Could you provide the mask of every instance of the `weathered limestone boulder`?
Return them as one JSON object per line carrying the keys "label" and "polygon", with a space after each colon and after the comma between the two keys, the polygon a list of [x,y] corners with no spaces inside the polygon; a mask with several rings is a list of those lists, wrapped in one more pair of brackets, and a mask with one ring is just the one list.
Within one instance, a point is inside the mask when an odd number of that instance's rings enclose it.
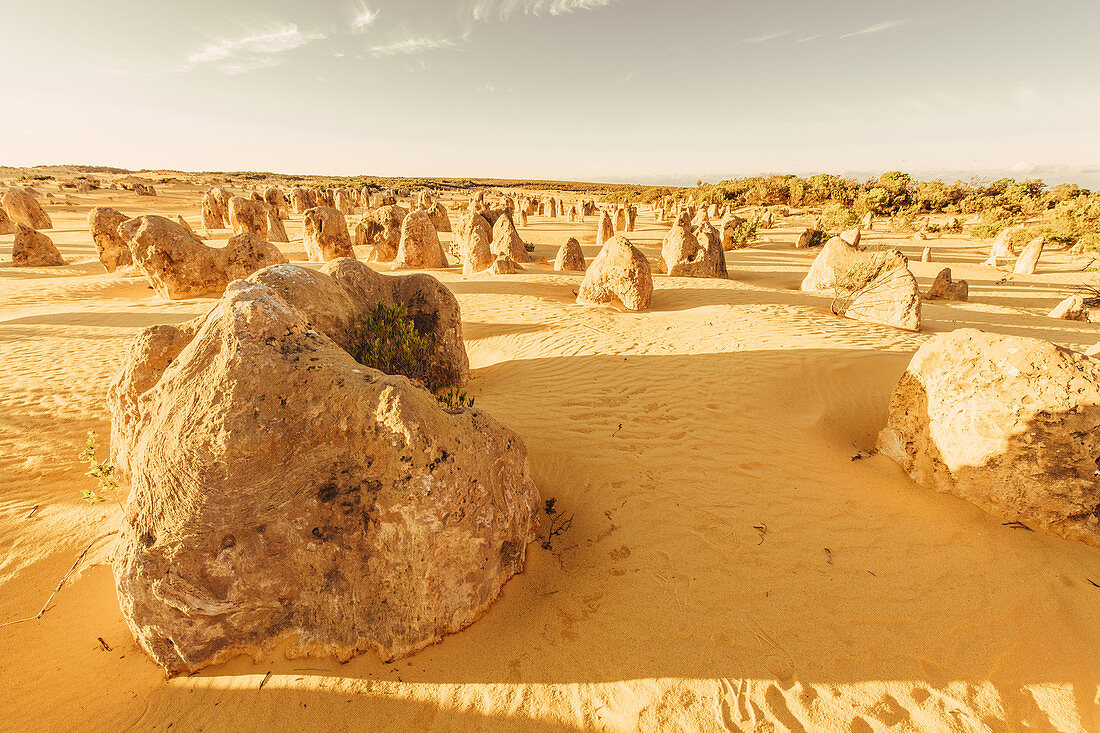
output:
{"label": "weathered limestone boulder", "polygon": [[234,234],[250,233],[263,238],[267,237],[268,223],[266,205],[261,201],[239,197],[231,197],[229,204],[229,224]]}
{"label": "weathered limestone boulder", "polygon": [[287,263],[287,259],[276,247],[258,236],[246,233],[232,237],[224,248],[209,247],[191,231],[164,217],[147,215],[127,220],[118,226],[118,233],[127,241],[135,263],[147,277],[156,292],[166,299],[181,299],[221,293],[230,281],[241,278],[270,265]]}
{"label": "weathered limestone boulder", "polygon": [[925,247],[922,251],[921,262],[931,262],[932,260],[930,247]]}
{"label": "weathered limestone boulder", "polygon": [[372,251],[367,260],[373,262],[392,262],[396,256],[400,241],[402,223],[409,212],[408,209],[393,204],[380,207],[364,215],[356,227],[355,245],[367,245],[373,247]]}
{"label": "weathered limestone boulder", "polygon": [[115,209],[108,207],[94,207],[89,211],[88,220],[89,230],[97,250],[99,259],[108,272],[115,272],[118,268],[128,266],[134,262],[128,245],[118,231],[118,226],[130,218]]}
{"label": "weathered limestone boulder", "polygon": [[617,235],[608,240],[587,270],[578,292],[577,303],[582,304],[606,304],[618,300],[626,310],[641,311],[649,307],[653,289],[651,269],[647,258],[623,236]]}
{"label": "weathered limestone boulder", "polygon": [[983,264],[996,267],[998,260],[1004,259],[1017,255],[1011,240],[1014,234],[1024,228],[1024,225],[1020,224],[1008,227],[1001,232],[996,238],[991,248],[989,257]]}
{"label": "weathered limestone boulder", "polygon": [[248,198],[253,201],[259,202],[263,202],[265,201],[261,193],[255,190],[253,190],[250,194]]}
{"label": "weathered limestone boulder", "polygon": [[8,216],[5,210],[0,205],[0,235],[15,233],[16,225]]}
{"label": "weathered limestone boulder", "polygon": [[66,264],[53,242],[48,236],[19,222],[16,227],[12,252],[13,265],[17,267],[45,267],[62,266]]}
{"label": "weathered limestone boulder", "polygon": [[804,291],[832,290],[838,285],[844,287],[848,275],[854,276],[858,280],[861,273],[857,271],[873,267],[876,269],[900,267],[907,267],[907,260],[898,250],[885,250],[881,252],[866,251],[851,245],[838,237],[833,237],[825,245],[812,264],[809,272],[800,287]]}
{"label": "weathered limestone boulder", "polygon": [[437,232],[452,232],[452,228],[448,214],[444,205],[440,202],[436,202],[426,209],[426,210],[433,225]]}
{"label": "weathered limestone boulder", "polygon": [[475,213],[467,213],[468,223],[459,238],[460,250],[460,255],[463,265],[463,274],[470,275],[490,269],[494,264],[496,257],[492,252],[491,239],[492,230],[482,217]]}
{"label": "weathered limestone boulder", "polygon": [[724,251],[730,251],[734,249],[737,243],[735,238],[740,227],[744,225],[745,219],[732,214],[728,214],[721,220],[720,227],[720,232],[722,247]]}
{"label": "weathered limestone boulder", "polygon": [[672,226],[663,239],[661,255],[658,264],[658,271],[671,275],[675,269],[682,276],[683,269],[691,263],[700,249],[700,245],[696,237],[688,228],[678,222]]}
{"label": "weathered limestone boulder", "polygon": [[448,263],[435,229],[426,211],[420,209],[409,212],[402,223],[398,250],[392,268],[397,269],[431,269],[448,267]]}
{"label": "weathered limestone boulder", "polygon": [[488,221],[491,225],[495,225],[499,218],[507,213],[505,209],[501,208],[487,208],[480,211],[480,215]]}
{"label": "weathered limestone boulder", "polygon": [[[479,213],[464,210],[460,215],[452,239],[450,254],[465,263],[465,250],[470,240],[471,234],[474,228],[481,230],[485,241],[491,245],[493,232],[492,227]],[[488,264],[478,270],[488,268]]]}
{"label": "weathered limestone boulder", "polygon": [[625,232],[627,228],[627,211],[622,207],[618,207],[615,216],[615,231],[620,232]]}
{"label": "weathered limestone boulder", "polygon": [[1069,320],[1085,322],[1090,322],[1089,310],[1083,297],[1079,295],[1075,295],[1066,298],[1057,305],[1048,315],[1049,317],[1064,320]]}
{"label": "weathered limestone boulder", "polygon": [[822,236],[821,231],[813,228],[806,228],[801,232],[794,245],[796,249],[810,248],[816,240]]}
{"label": "weathered limestone boulder", "polygon": [[427,189],[419,191],[416,201],[416,209],[426,210],[430,209],[434,203],[431,193]]}
{"label": "weathered limestone boulder", "polygon": [[264,205],[265,207],[267,234],[268,241],[276,243],[286,243],[290,242],[277,207],[265,201]]}
{"label": "weathered limestone boulder", "polygon": [[[446,410],[433,395],[401,375],[387,375],[354,361],[348,330],[355,331],[377,303],[391,301],[414,308],[413,299],[437,296],[411,277],[393,285],[354,262],[368,290],[351,293],[334,277],[291,266],[271,268],[230,287],[217,308],[197,324],[153,327],[137,337],[107,396],[113,418],[112,461],[130,487],[114,568],[121,609],[137,641],[169,675],[187,673],[243,653],[258,658],[291,637],[290,656],[331,656],[344,661],[369,648],[388,661],[407,656],[476,621],[497,598],[505,582],[523,568],[526,545],[535,538],[539,500],[520,437],[478,409]],[[426,310],[424,321],[440,320]]]}
{"label": "weathered limestone boulder", "polygon": [[224,228],[225,224],[225,215],[217,198],[212,192],[208,192],[203,195],[201,206],[201,212],[203,228],[207,231]]}
{"label": "weathered limestone boulder", "polygon": [[210,192],[218,202],[222,215],[223,220],[228,224],[229,218],[229,204],[234,195],[222,187],[213,187]]}
{"label": "weathered limestone boulder", "polygon": [[326,262],[341,257],[355,257],[345,217],[338,210],[325,206],[309,208],[303,213],[303,232],[305,249],[309,260],[316,262]]}
{"label": "weathered limestone boulder", "polygon": [[834,302],[834,309],[837,314],[852,319],[884,325],[905,330],[921,331],[921,298],[917,281],[905,265],[882,268],[871,280],[861,287],[837,298]]}
{"label": "weathered limestone boulder", "polygon": [[518,264],[508,254],[500,254],[496,256],[489,269],[492,274],[499,275],[515,274],[524,269]]}
{"label": "weathered limestone boulder", "polygon": [[269,187],[264,192],[263,197],[266,203],[274,208],[279,219],[284,220],[289,218],[289,207],[286,197],[281,189],[274,187]]}
{"label": "weathered limestone boulder", "polygon": [[670,268],[670,275],[679,275],[693,277],[726,279],[729,277],[720,234],[709,222],[705,222],[700,228],[697,237],[699,248],[689,266],[681,268],[675,267]]}
{"label": "weathered limestone boulder", "polygon": [[545,215],[550,218],[556,218],[558,209],[557,200],[552,197],[547,197],[544,202],[544,207]]}
{"label": "weathered limestone boulder", "polygon": [[1014,274],[1031,275],[1035,273],[1036,267],[1045,245],[1045,238],[1041,236],[1032,240],[1026,245],[1016,263],[1014,270]]}
{"label": "weathered limestone boulder", "polygon": [[612,238],[615,234],[614,226],[609,213],[605,210],[601,210],[597,227],[596,242],[596,246],[601,246]]}
{"label": "weathered limestone boulder", "polygon": [[635,229],[638,211],[636,206],[632,205],[628,205],[626,209],[627,218],[625,231],[629,232],[633,232]]}
{"label": "weathered limestone boulder", "polygon": [[966,499],[1002,519],[1100,547],[1100,483],[1096,462],[1100,447],[1100,361],[1037,339],[991,334],[972,329],[961,329],[932,337],[916,353],[894,391],[890,404],[889,420],[878,441],[879,451],[896,461],[919,485]]}
{"label": "weathered limestone boulder", "polygon": [[571,237],[562,245],[557,253],[554,264],[554,271],[584,271],[586,268],[586,261],[583,252],[579,243],[576,239]]}
{"label": "weathered limestone boulder", "polygon": [[0,198],[0,203],[8,218],[16,224],[21,224],[35,230],[47,230],[53,228],[52,222],[49,216],[35,199],[26,191],[15,186],[6,190]]}
{"label": "weathered limestone boulder", "polygon": [[346,189],[337,189],[334,194],[334,206],[341,214],[354,214],[355,208],[355,201],[350,191]]}
{"label": "weathered limestone boulder", "polygon": [[953,283],[950,268],[944,268],[939,272],[926,293],[925,298],[931,300],[939,299],[961,301],[968,301],[968,283],[964,279]]}
{"label": "weathered limestone boulder", "polygon": [[503,213],[493,226],[493,236],[491,248],[494,255],[506,255],[518,263],[524,263],[530,260],[524,243],[513,223],[510,215]]}
{"label": "weathered limestone boulder", "polygon": [[291,209],[294,214],[302,214],[311,207],[311,201],[306,189],[302,187],[297,186],[291,189],[290,194],[289,201]]}
{"label": "weathered limestone boulder", "polygon": [[842,231],[838,236],[843,240],[853,247],[857,247],[860,245],[861,237],[861,231],[857,228]]}
{"label": "weathered limestone boulder", "polygon": [[770,210],[766,210],[761,217],[759,221],[759,227],[763,229],[770,229],[774,224],[774,218],[773,214]]}

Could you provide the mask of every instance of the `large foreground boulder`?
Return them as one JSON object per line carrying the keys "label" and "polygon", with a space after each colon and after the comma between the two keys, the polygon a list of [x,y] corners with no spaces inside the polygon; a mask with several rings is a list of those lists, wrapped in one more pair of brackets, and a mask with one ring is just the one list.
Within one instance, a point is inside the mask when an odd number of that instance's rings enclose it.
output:
{"label": "large foreground boulder", "polygon": [[197,323],[154,327],[138,335],[107,396],[113,419],[112,462],[130,486],[114,568],[121,609],[137,641],[170,674],[186,673],[243,653],[258,658],[292,637],[288,656],[331,656],[343,661],[369,648],[388,661],[411,654],[472,623],[493,603],[507,580],[523,568],[526,545],[535,538],[538,493],[529,473],[524,442],[479,409],[445,409],[432,394],[401,375],[388,375],[356,362],[349,337],[379,302],[409,303],[422,291],[425,275],[386,279],[358,262],[343,261],[356,270],[350,290],[339,278],[291,266],[274,267],[231,285],[216,308]]}
{"label": "large foreground boulder", "polygon": [[118,268],[131,265],[133,260],[129,247],[118,231],[119,225],[131,218],[111,207],[94,207],[89,211],[88,220],[89,229],[98,253],[99,259],[108,272],[115,272]]}
{"label": "large foreground boulder", "polygon": [[892,394],[888,424],[878,437],[879,450],[900,464],[919,485],[961,497],[1008,521],[1015,521],[1065,537],[1100,547],[1100,478],[1096,472],[1100,448],[1100,361],[1041,340],[986,333],[969,328],[934,336],[919,349]]}
{"label": "large foreground boulder", "polygon": [[119,225],[118,232],[127,242],[136,264],[146,276],[156,292],[166,299],[182,299],[222,293],[228,283],[268,266],[288,262],[279,249],[258,236],[246,233],[232,237],[224,248],[209,247],[194,233],[177,223],[160,216],[148,215],[131,219]]}
{"label": "large foreground boulder", "polygon": [[624,237],[616,235],[606,242],[587,270],[578,292],[577,302],[583,304],[606,304],[618,300],[627,310],[640,311],[648,308],[652,296],[653,284],[650,265],[646,257]]}
{"label": "large foreground boulder", "polygon": [[307,209],[303,215],[303,238],[308,260],[316,262],[325,262],[342,257],[355,257],[346,221],[343,214],[335,208],[324,206]]}
{"label": "large foreground boulder", "polygon": [[62,266],[66,264],[53,242],[48,236],[19,222],[16,226],[12,252],[13,265],[17,267],[43,267]]}
{"label": "large foreground boulder", "polygon": [[21,224],[35,230],[47,230],[53,228],[52,222],[49,216],[34,198],[26,191],[15,186],[6,190],[0,198],[0,204],[10,220],[16,224]]}

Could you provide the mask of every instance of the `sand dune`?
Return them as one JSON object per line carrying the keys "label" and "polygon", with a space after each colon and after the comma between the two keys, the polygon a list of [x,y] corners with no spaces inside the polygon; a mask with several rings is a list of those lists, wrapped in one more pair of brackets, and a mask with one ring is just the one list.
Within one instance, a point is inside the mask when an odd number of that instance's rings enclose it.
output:
{"label": "sand dune", "polygon": [[[112,190],[72,195],[75,207],[47,207],[57,226],[50,234],[70,266],[22,270],[10,267],[10,234],[0,241],[0,623],[34,615],[85,546],[89,555],[39,620],[0,627],[0,729],[220,730],[265,728],[339,730],[849,730],[1100,730],[1100,552],[1085,545],[1010,526],[962,500],[918,487],[889,459],[867,454],[885,421],[890,392],[917,347],[931,334],[966,327],[1041,338],[1078,350],[1100,342],[1098,325],[1048,319],[1046,314],[1084,274],[1080,258],[1047,251],[1035,276],[1015,276],[980,265],[986,248],[964,238],[921,241],[872,231],[868,242],[896,245],[913,260],[929,245],[936,262],[910,264],[923,288],[944,265],[971,284],[969,303],[925,303],[922,334],[833,317],[828,298],[796,290],[815,253],[791,248],[800,222],[786,221],[752,249],[728,253],[731,281],[656,277],[652,308],[640,314],[574,304],[581,276],[533,263],[514,277],[462,276],[459,269],[432,272],[459,297],[473,376],[469,388],[481,407],[524,437],[538,490],[575,518],[550,552],[532,544],[525,572],[508,583],[500,600],[475,625],[405,660],[385,665],[368,653],[342,665],[329,660],[242,659],[169,681],[132,640],[118,607],[108,560],[118,503],[87,506],[79,493],[90,484],[76,460],[89,430],[110,435],[103,394],[129,340],[144,326],[188,320],[207,311],[214,299],[164,302],[136,274],[104,275],[84,223],[88,206],[111,204],[129,215],[182,213],[196,227],[201,188],[180,184],[161,186],[155,199]],[[577,236],[590,262],[595,255],[595,216],[580,225],[533,216],[521,235],[549,260],[567,236]],[[643,216],[632,240],[654,259],[666,228]],[[304,260],[300,216],[287,223],[291,261]]]}

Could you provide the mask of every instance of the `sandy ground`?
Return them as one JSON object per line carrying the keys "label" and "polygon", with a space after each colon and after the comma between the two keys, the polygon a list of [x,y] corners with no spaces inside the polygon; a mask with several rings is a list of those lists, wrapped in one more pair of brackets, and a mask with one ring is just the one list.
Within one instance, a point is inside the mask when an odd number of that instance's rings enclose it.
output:
{"label": "sandy ground", "polygon": [[[833,317],[826,298],[796,291],[815,253],[793,250],[794,225],[762,233],[773,241],[728,255],[731,281],[656,278],[651,311],[636,314],[573,304],[580,274],[557,274],[542,264],[505,278],[434,271],[460,298],[477,404],[525,437],[538,489],[576,519],[550,552],[532,544],[526,568],[481,621],[411,658],[387,665],[366,654],[344,665],[327,660],[241,659],[168,682],[132,639],[120,614],[108,561],[118,504],[83,504],[79,489],[95,487],[76,460],[88,430],[110,435],[103,394],[129,340],[143,327],[201,316],[213,299],[165,303],[136,274],[106,275],[96,259],[85,221],[89,206],[110,204],[127,213],[185,214],[197,229],[199,188],[177,184],[151,199],[113,190],[71,195],[76,207],[47,206],[57,228],[49,233],[71,264],[64,268],[16,269],[10,266],[10,234],[0,243],[0,623],[35,614],[81,551],[93,542],[86,560],[38,620],[0,627],[0,729],[151,730],[612,730],[1071,731],[1100,729],[1100,550],[1010,526],[961,500],[919,488],[885,457],[853,458],[874,445],[892,387],[927,335],[966,326],[1042,338],[1079,350],[1100,341],[1100,326],[1048,319],[1043,315],[1079,280],[1082,260],[1045,253],[1036,276],[1014,276],[982,266],[982,246],[960,238],[924,242],[875,233],[915,258],[929,244],[937,263],[911,263],[923,287],[945,262],[970,283],[972,303],[924,305],[925,333],[913,334]],[[521,235],[551,262],[558,244],[574,234],[594,257],[595,217],[581,225],[535,217]],[[643,213],[633,240],[655,258],[664,229]],[[293,218],[285,252],[302,261],[300,217]]]}

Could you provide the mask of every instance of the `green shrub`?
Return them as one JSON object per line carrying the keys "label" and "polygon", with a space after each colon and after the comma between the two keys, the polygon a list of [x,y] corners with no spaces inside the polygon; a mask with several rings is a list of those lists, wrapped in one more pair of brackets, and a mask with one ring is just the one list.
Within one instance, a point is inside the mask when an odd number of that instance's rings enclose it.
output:
{"label": "green shrub", "polygon": [[734,229],[731,235],[732,249],[738,249],[747,248],[754,239],[759,228],[760,222],[759,218],[751,220],[745,220]]}
{"label": "green shrub", "polygon": [[839,203],[834,203],[826,204],[822,209],[820,219],[824,227],[829,229],[841,231],[850,228],[859,222],[859,216],[854,210]]}
{"label": "green shrub", "polygon": [[359,363],[387,374],[405,376],[421,384],[433,393],[437,393],[451,382],[451,364],[440,354],[438,338],[433,335],[419,332],[403,304],[391,305],[378,303],[360,326],[349,352]]}
{"label": "green shrub", "polygon": [[536,246],[532,243],[524,242],[524,247],[526,251],[526,252],[530,253],[534,252]]}

